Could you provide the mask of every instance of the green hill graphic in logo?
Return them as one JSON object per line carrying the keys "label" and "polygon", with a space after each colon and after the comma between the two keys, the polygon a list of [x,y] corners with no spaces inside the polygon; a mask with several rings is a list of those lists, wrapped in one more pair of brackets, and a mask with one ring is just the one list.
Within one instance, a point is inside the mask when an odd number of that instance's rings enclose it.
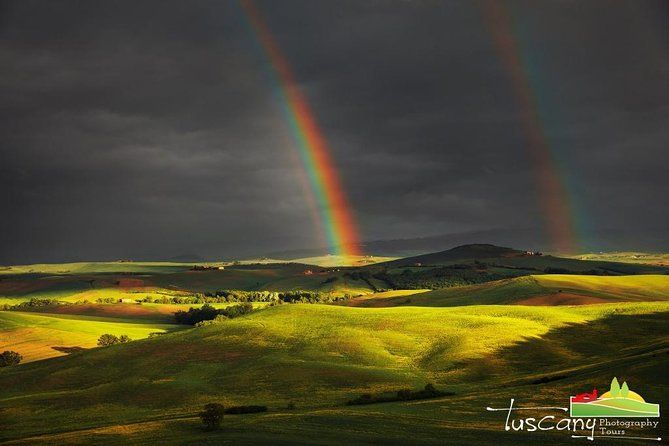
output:
{"label": "green hill graphic in logo", "polygon": [[570,417],[660,417],[659,404],[648,403],[638,394],[630,390],[626,382],[620,385],[616,377],[614,377],[611,383],[610,390],[598,397],[598,392],[596,388],[590,393],[584,393],[570,397]]}

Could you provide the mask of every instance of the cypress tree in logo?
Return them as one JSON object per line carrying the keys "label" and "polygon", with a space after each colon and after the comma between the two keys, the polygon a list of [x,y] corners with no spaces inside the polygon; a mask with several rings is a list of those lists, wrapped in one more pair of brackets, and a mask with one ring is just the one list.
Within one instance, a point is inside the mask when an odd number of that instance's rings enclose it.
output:
{"label": "cypress tree in logo", "polygon": [[570,417],[659,417],[660,413],[659,404],[648,403],[637,393],[629,389],[627,382],[623,382],[622,387],[618,380],[614,377],[611,383],[609,391],[599,396],[596,388],[591,393],[584,393],[570,397]]}

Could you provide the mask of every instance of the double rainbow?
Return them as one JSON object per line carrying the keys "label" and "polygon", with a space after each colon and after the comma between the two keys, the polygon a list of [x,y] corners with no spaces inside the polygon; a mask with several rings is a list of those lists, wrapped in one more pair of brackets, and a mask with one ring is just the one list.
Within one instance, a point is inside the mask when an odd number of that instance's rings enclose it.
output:
{"label": "double rainbow", "polygon": [[339,174],[330,153],[329,147],[305,96],[300,90],[288,60],[284,56],[255,3],[251,0],[240,0],[241,4],[249,24],[270,68],[269,70],[282,111],[294,137],[299,154],[316,202],[329,248],[332,254],[346,256],[360,255],[360,244],[356,222],[344,191]]}

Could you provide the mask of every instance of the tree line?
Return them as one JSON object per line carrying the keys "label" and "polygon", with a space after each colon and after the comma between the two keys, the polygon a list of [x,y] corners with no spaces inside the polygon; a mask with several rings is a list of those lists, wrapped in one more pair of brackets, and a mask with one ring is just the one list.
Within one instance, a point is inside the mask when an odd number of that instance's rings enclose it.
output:
{"label": "tree line", "polygon": [[254,310],[251,303],[243,303],[225,308],[219,309],[215,308],[209,304],[205,304],[199,308],[190,307],[188,311],[177,311],[174,315],[176,323],[187,325],[202,326],[204,322],[211,321],[221,322],[225,320],[235,318],[250,313]]}

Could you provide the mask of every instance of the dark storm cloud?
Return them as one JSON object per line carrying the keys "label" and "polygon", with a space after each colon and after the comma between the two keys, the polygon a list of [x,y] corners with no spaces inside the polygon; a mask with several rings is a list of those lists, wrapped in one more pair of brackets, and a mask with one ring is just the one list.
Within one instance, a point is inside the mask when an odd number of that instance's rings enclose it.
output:
{"label": "dark storm cloud", "polygon": [[[292,140],[236,2],[37,2],[0,2],[0,115],[0,184],[3,189],[0,262],[89,258],[160,257],[193,252],[208,257],[231,257],[320,244],[299,180]],[[542,223],[531,163],[526,157],[518,107],[506,72],[498,60],[478,3],[423,1],[350,1],[346,2],[270,1],[258,2],[327,135],[365,239],[405,238],[453,232],[526,228],[540,238]],[[620,231],[666,241],[669,212],[666,207],[669,122],[667,7],[665,2],[527,2],[508,3],[524,53],[529,56],[545,129],[590,231],[589,240],[595,248],[597,232]]]}

